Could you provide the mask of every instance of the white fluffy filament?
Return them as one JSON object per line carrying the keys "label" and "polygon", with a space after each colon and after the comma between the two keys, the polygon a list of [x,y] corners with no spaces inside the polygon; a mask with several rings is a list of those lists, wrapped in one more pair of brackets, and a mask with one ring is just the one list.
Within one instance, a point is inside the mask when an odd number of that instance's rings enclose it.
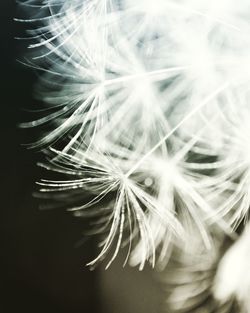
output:
{"label": "white fluffy filament", "polygon": [[[72,192],[77,190],[77,201],[82,194],[82,204],[75,205],[73,195],[71,209],[84,212],[96,212],[93,206],[101,200],[109,213],[103,220],[103,230],[107,234],[101,245],[101,252],[90,265],[100,260],[115,246],[109,265],[114,259],[125,242],[131,251],[133,245],[132,263],[143,267],[146,260],[155,263],[156,249],[160,247],[160,259],[164,264],[172,245],[186,244],[184,238],[189,238],[189,232],[194,226],[198,231],[204,245],[208,250],[213,245],[209,229],[212,224],[217,224],[223,232],[229,233],[247,216],[250,203],[250,130],[249,126],[250,108],[249,102],[250,62],[250,6],[249,1],[216,0],[137,0],[28,0],[22,3],[36,14],[31,20],[21,20],[26,23],[35,23],[36,27],[30,32],[32,41],[29,47],[35,52],[26,63],[31,67],[43,73],[38,94],[49,106],[43,115],[34,121],[22,124],[23,128],[48,125],[48,132],[31,146],[54,151],[49,154],[51,165],[43,165],[48,169],[70,177],[56,181],[41,181],[42,192]],[[84,202],[87,192],[94,196],[90,201]],[[136,247],[131,242],[139,242]]]}

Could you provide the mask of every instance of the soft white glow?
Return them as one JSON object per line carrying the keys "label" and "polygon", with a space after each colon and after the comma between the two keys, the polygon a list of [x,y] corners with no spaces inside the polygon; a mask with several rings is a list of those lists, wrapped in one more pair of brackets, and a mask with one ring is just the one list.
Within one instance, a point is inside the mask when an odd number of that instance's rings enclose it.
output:
{"label": "soft white glow", "polygon": [[[190,238],[191,228],[196,229],[205,248],[210,249],[213,244],[210,234],[210,229],[214,223],[221,228],[221,232],[229,233],[248,213],[250,202],[250,147],[248,120],[250,113],[249,99],[250,66],[250,18],[249,1],[173,0],[85,0],[45,0],[30,22],[36,23],[29,49],[35,53],[27,62],[29,66],[43,72],[38,95],[48,104],[48,109],[35,121],[24,123],[23,128],[48,124],[48,132],[32,146],[47,149],[52,162],[46,168],[71,176],[63,181],[42,181],[42,192],[70,192],[78,190],[80,195],[88,192],[93,195],[93,200],[76,207],[72,196],[72,209],[81,211],[107,199],[105,215],[103,228],[108,234],[102,243],[101,252],[91,265],[103,258],[115,242],[115,250],[110,262],[114,259],[123,243],[128,243],[128,254],[133,250],[132,264],[139,264],[141,269],[147,259],[155,264],[155,249],[160,248],[160,259],[163,263],[173,245],[187,247],[184,238]],[[37,0],[28,0],[25,4],[31,10]],[[125,238],[125,229],[129,234],[129,238]]]}
{"label": "soft white glow", "polygon": [[221,261],[218,268],[215,280],[214,291],[214,295],[219,301],[224,302],[228,301],[231,297],[236,296],[237,300],[242,304],[246,312],[250,312],[250,302],[249,298],[250,288],[250,265],[249,261],[250,255],[250,230],[248,226],[243,234],[237,242],[226,252]]}

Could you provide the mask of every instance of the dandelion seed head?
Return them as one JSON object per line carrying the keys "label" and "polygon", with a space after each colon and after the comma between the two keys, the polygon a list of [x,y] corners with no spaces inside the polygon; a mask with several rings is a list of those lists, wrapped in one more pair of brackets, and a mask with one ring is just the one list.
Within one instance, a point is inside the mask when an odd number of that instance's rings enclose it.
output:
{"label": "dandelion seed head", "polygon": [[[42,73],[37,94],[47,105],[46,110],[39,113],[36,121],[24,123],[22,127],[38,127],[42,125],[48,131],[31,146],[45,150],[50,161],[47,169],[65,175],[65,180],[41,182],[42,193],[63,194],[72,211],[81,216],[90,214],[90,209],[103,202],[102,209],[93,209],[93,215],[104,214],[99,231],[104,234],[100,253],[90,265],[97,263],[114,250],[108,265],[112,263],[123,243],[128,242],[128,255],[132,251],[132,264],[139,264],[141,269],[147,260],[155,265],[156,253],[165,265],[174,245],[186,247],[181,237],[192,238],[192,229],[198,232],[206,250],[213,244],[209,228],[214,224],[227,234],[247,216],[250,204],[249,187],[250,144],[248,120],[249,114],[249,53],[250,49],[249,28],[249,4],[247,0],[236,1],[160,0],[153,1],[145,0],[95,0],[79,1],[48,0],[40,3],[40,9],[33,19],[25,22],[35,24],[29,48],[33,53],[26,63],[32,68]],[[27,0],[26,5],[31,7],[39,2]],[[84,193],[89,193],[92,198],[86,201]],[[53,151],[53,158],[48,151]]]}

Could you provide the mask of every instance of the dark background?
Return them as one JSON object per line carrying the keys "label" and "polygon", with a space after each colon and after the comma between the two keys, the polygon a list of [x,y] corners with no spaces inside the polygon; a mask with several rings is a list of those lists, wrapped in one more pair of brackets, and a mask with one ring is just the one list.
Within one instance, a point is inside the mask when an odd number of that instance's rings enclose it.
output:
{"label": "dark background", "polygon": [[95,246],[93,240],[89,240],[80,245],[76,245],[83,237],[82,233],[86,222],[73,217],[68,213],[59,209],[43,211],[39,210],[39,201],[31,196],[35,189],[35,183],[40,177],[40,171],[36,164],[40,154],[27,149],[21,144],[27,141],[30,135],[29,131],[23,132],[16,126],[21,122],[27,119],[27,112],[22,109],[36,106],[32,91],[36,76],[31,70],[19,64],[16,60],[20,58],[25,51],[23,43],[13,38],[23,32],[24,26],[12,20],[17,14],[16,3],[11,0],[0,0],[1,64],[1,92],[0,96],[1,114],[1,139],[0,143],[1,151],[1,206],[0,263],[1,272],[0,281],[0,313],[20,312],[33,313],[52,313],[63,312],[76,313],[80,312],[111,313],[157,313],[161,304],[159,288],[155,283],[151,271],[147,269],[143,272],[127,267],[123,269],[121,265],[123,261],[118,259],[108,271],[104,271],[104,265],[99,266],[92,272],[84,265],[96,255]]}

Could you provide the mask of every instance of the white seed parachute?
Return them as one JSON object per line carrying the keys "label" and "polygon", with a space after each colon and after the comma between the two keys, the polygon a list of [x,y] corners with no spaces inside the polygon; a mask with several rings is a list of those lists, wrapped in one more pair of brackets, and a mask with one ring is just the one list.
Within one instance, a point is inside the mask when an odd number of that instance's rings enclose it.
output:
{"label": "white seed parachute", "polygon": [[250,203],[250,129],[249,125],[250,109],[250,3],[246,0],[188,0],[137,0],[27,0],[22,2],[31,18],[20,20],[29,25],[31,57],[27,57],[26,64],[41,73],[37,94],[46,104],[46,109],[35,121],[23,123],[22,127],[46,126],[47,132],[30,146],[46,151],[49,162],[43,165],[46,169],[65,175],[62,180],[44,180],[40,182],[42,193],[66,194],[68,207],[79,215],[96,215],[100,220],[100,228],[106,235],[101,244],[100,254],[89,265],[94,264],[111,252],[108,267],[124,245],[128,245],[128,257],[132,251],[131,264],[140,264],[141,270],[147,260],[154,264],[158,259],[161,266],[166,264],[173,247],[186,247],[195,229],[204,247],[209,250],[214,245],[211,227],[218,227],[222,233],[232,236],[240,223],[247,217]]}

